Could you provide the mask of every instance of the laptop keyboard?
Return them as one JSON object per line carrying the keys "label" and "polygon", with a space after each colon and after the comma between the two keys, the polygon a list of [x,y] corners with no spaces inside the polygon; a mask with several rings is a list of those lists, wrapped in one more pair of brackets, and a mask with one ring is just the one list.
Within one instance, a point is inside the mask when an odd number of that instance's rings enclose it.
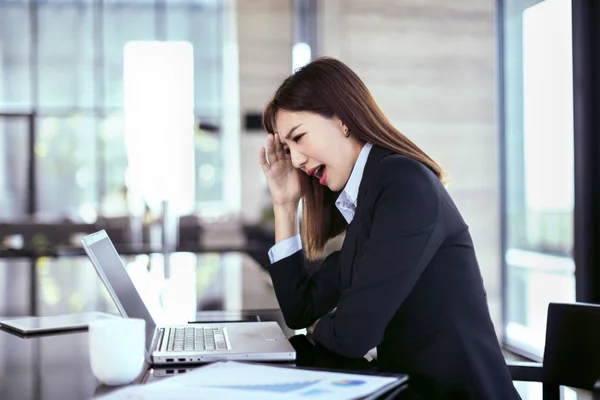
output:
{"label": "laptop keyboard", "polygon": [[176,352],[191,351],[208,351],[227,350],[228,348],[225,336],[225,328],[218,326],[208,326],[204,327],[189,327],[173,328],[169,329],[169,334],[166,351]]}

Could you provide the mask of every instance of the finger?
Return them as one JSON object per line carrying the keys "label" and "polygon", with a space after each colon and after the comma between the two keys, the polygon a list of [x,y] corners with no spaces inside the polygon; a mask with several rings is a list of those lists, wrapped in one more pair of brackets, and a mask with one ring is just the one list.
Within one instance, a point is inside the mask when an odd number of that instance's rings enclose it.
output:
{"label": "finger", "polygon": [[268,159],[268,161],[270,164],[277,161],[278,159],[277,155],[275,151],[274,139],[274,135],[273,134],[269,134],[268,136],[268,140],[266,152]]}
{"label": "finger", "polygon": [[275,142],[275,151],[278,159],[281,160],[286,159],[282,143],[279,134],[275,134],[274,140]]}
{"label": "finger", "polygon": [[259,162],[262,168],[265,173],[269,171],[270,167],[269,163],[267,161],[266,155],[266,151],[264,147],[261,147],[259,153]]}

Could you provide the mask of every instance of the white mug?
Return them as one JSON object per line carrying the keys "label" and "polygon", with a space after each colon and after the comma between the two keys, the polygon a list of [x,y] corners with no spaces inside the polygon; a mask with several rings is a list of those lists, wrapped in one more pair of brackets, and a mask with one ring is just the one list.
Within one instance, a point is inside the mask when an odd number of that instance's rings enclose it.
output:
{"label": "white mug", "polygon": [[124,385],[133,382],[140,374],[144,365],[145,357],[145,320],[136,318],[109,318],[89,322],[89,353],[92,372],[99,381],[107,385]]}

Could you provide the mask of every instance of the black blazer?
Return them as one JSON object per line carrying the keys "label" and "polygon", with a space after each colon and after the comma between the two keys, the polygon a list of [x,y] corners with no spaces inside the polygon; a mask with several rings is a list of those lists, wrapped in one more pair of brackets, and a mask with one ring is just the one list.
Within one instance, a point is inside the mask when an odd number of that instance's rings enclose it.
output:
{"label": "black blazer", "polygon": [[381,370],[410,374],[410,386],[426,398],[453,399],[518,399],[489,314],[482,279],[468,228],[446,190],[434,174],[424,164],[373,145],[360,184],[355,217],[348,227],[342,249],[328,256],[312,276],[308,275],[302,250],[273,264],[269,268],[278,301],[288,326],[294,330],[310,326],[316,319],[321,318],[313,334],[315,341],[335,353],[352,358],[361,357],[376,346]]}

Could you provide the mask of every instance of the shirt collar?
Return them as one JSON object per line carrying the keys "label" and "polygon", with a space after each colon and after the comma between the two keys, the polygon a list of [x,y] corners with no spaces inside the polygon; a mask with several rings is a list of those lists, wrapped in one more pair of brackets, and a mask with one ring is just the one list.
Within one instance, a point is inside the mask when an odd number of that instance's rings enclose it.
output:
{"label": "shirt collar", "polygon": [[372,145],[371,143],[366,143],[363,147],[354,166],[348,181],[345,186],[336,203],[338,207],[344,202],[346,206],[349,201],[356,209],[358,193],[360,185],[366,164]]}

